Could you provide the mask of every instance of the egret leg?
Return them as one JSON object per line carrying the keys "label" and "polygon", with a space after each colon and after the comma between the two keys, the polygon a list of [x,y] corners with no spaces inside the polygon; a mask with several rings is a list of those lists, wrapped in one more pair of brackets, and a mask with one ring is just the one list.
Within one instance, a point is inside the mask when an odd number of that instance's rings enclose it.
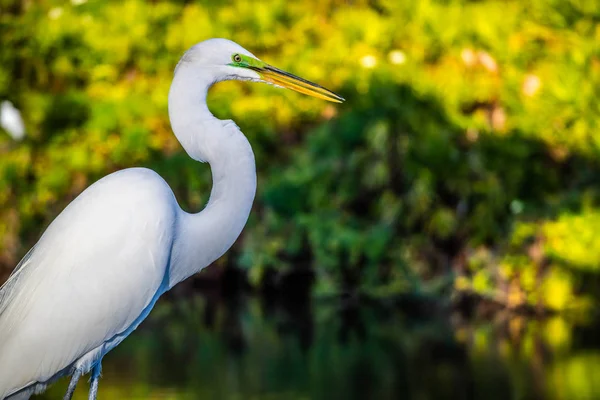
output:
{"label": "egret leg", "polygon": [[74,371],[66,393],[64,397],[64,400],[71,400],[72,398],[78,382],[82,375],[82,371],[79,369],[75,369]]}
{"label": "egret leg", "polygon": [[93,367],[91,371],[89,398],[89,400],[96,400],[98,391],[99,381],[101,373],[101,360],[99,360]]}

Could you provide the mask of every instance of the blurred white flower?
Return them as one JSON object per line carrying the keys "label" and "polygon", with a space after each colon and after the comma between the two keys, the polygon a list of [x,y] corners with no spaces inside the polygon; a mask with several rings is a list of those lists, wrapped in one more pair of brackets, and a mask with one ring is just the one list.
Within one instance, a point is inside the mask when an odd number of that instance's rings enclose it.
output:
{"label": "blurred white flower", "polygon": [[71,4],[75,6],[81,5],[87,2],[87,0],[71,0]]}
{"label": "blurred white flower", "polygon": [[479,53],[478,51],[478,57],[479,61],[488,71],[493,72],[497,72],[498,68],[497,63],[493,57],[488,53],[484,51],[480,51]]}
{"label": "blurred white flower", "polygon": [[406,61],[406,57],[405,53],[400,50],[394,50],[389,53],[388,58],[390,62],[390,63],[398,65],[400,64],[404,64]]}
{"label": "blurred white flower", "polygon": [[525,78],[525,79],[523,83],[522,90],[525,95],[529,97],[531,97],[537,93],[541,87],[541,81],[539,77],[535,75],[531,74],[528,74]]}
{"label": "blurred white flower", "polygon": [[470,48],[466,48],[462,50],[461,55],[462,60],[465,65],[470,68],[478,65],[482,66],[489,71],[494,73],[498,71],[498,66],[496,60],[488,53],[484,51],[475,51]]}
{"label": "blurred white flower", "polygon": [[334,107],[330,105],[326,105],[321,115],[324,118],[327,120],[331,119],[337,115],[337,109]]}
{"label": "blurred white flower", "polygon": [[478,140],[479,136],[479,131],[476,129],[471,127],[466,130],[466,135],[467,139],[471,142],[475,142]]}
{"label": "blurred white flower", "polygon": [[18,109],[9,101],[5,100],[0,103],[0,127],[4,129],[13,139],[19,141],[23,139],[25,135],[25,127],[20,113]]}
{"label": "blurred white flower", "polygon": [[471,48],[467,48],[462,50],[461,55],[463,62],[466,66],[471,67],[475,64],[476,60],[476,56],[474,51]]}
{"label": "blurred white flower", "polygon": [[60,18],[63,13],[63,9],[60,7],[54,7],[56,8],[52,8],[48,13],[49,18],[53,20]]}
{"label": "blurred white flower", "polygon": [[360,62],[363,68],[365,68],[370,69],[375,67],[377,63],[377,60],[375,56],[371,55],[364,55],[360,60]]}
{"label": "blurred white flower", "polygon": [[494,106],[491,112],[490,118],[490,122],[493,129],[497,131],[503,131],[506,126],[507,116],[505,111],[503,107],[499,106]]}
{"label": "blurred white flower", "polygon": [[524,206],[523,202],[517,199],[513,199],[510,204],[510,208],[514,215],[515,214],[520,214],[524,210]]}

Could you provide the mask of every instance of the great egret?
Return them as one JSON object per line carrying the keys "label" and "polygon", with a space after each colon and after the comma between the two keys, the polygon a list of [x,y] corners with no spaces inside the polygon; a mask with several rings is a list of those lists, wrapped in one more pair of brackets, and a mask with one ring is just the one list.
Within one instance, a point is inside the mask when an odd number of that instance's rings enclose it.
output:
{"label": "great egret", "polygon": [[72,375],[65,398],[70,400],[80,377],[91,372],[89,399],[96,399],[103,356],[120,343],[145,319],[162,294],[222,256],[239,236],[249,216],[256,189],[255,161],[251,146],[236,124],[230,120],[219,120],[211,114],[206,103],[207,90],[216,82],[227,80],[244,80],[269,83],[334,102],[342,102],[343,98],[320,86],[268,65],[234,42],[224,39],[209,39],[190,48],[176,66],[168,100],[169,115],[173,131],[187,153],[195,160],[210,163],[213,185],[207,206],[198,214],[189,214],[181,209],[167,183],[152,170],[141,168],[126,169],[106,176],[81,193],[50,225],[0,290],[0,399],[26,399],[62,376]]}
{"label": "great egret", "polygon": [[23,139],[25,135],[25,128],[23,120],[19,111],[13,104],[12,102],[5,100],[0,103],[0,125],[15,141],[19,141]]}

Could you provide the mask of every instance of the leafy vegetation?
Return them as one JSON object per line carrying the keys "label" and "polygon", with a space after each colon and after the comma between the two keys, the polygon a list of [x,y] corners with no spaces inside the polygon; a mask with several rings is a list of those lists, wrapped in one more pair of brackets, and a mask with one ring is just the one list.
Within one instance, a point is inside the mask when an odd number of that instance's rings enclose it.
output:
{"label": "leafy vegetation", "polygon": [[233,118],[250,139],[256,153],[260,189],[244,236],[222,261],[245,267],[256,284],[267,269],[284,270],[313,266],[320,293],[356,286],[381,296],[407,291],[439,293],[450,280],[455,292],[474,292],[511,308],[524,306],[565,310],[587,306],[600,285],[599,193],[600,113],[599,2],[578,0],[486,1],[310,1],[291,3],[283,0],[214,2],[110,2],[74,0],[69,3],[1,0],[0,5],[0,99],[10,99],[22,111],[27,127],[27,139],[14,143],[7,134],[0,138],[0,264],[8,272],[62,208],[94,180],[117,169],[143,165],[157,170],[170,183],[184,209],[199,210],[209,197],[210,170],[188,159],[170,131],[166,102],[173,69],[180,55],[192,44],[210,37],[232,38],[266,61],[334,89],[349,101],[339,107],[267,86],[234,82],[219,84],[210,92],[210,107],[219,118]]}
{"label": "leafy vegetation", "polygon": [[[227,299],[226,305],[214,299],[192,296],[182,301],[161,302],[140,328],[104,359],[100,394],[106,398],[141,399],[238,399],[246,396],[255,399],[395,399],[404,396],[408,398],[466,398],[505,399],[537,398],[557,400],[598,398],[600,386],[594,377],[600,364],[600,353],[588,345],[599,334],[597,330],[574,326],[560,316],[541,321],[520,317],[500,320],[493,324],[451,324],[449,316],[435,320],[408,318],[405,313],[383,308],[364,306],[339,309],[334,305],[316,302],[306,307],[268,305],[256,298]],[[69,380],[64,378],[39,399],[63,399]],[[87,385],[80,384],[73,399],[87,399]]]}

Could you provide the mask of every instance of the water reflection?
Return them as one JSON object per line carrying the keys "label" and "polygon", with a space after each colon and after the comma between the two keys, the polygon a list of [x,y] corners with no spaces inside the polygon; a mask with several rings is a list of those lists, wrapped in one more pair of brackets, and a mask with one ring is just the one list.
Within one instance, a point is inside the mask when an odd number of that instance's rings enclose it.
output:
{"label": "water reflection", "polygon": [[[100,399],[395,399],[600,399],[600,341],[597,328],[575,325],[559,318],[537,321],[499,316],[494,322],[468,323],[453,315],[422,318],[391,307],[351,300],[328,302],[275,298],[268,295],[251,297],[229,296],[222,297],[208,294],[177,301],[162,301],[141,328],[105,359]],[[61,399],[67,383],[62,381],[40,398]],[[81,385],[75,399],[86,399],[85,385]]]}

